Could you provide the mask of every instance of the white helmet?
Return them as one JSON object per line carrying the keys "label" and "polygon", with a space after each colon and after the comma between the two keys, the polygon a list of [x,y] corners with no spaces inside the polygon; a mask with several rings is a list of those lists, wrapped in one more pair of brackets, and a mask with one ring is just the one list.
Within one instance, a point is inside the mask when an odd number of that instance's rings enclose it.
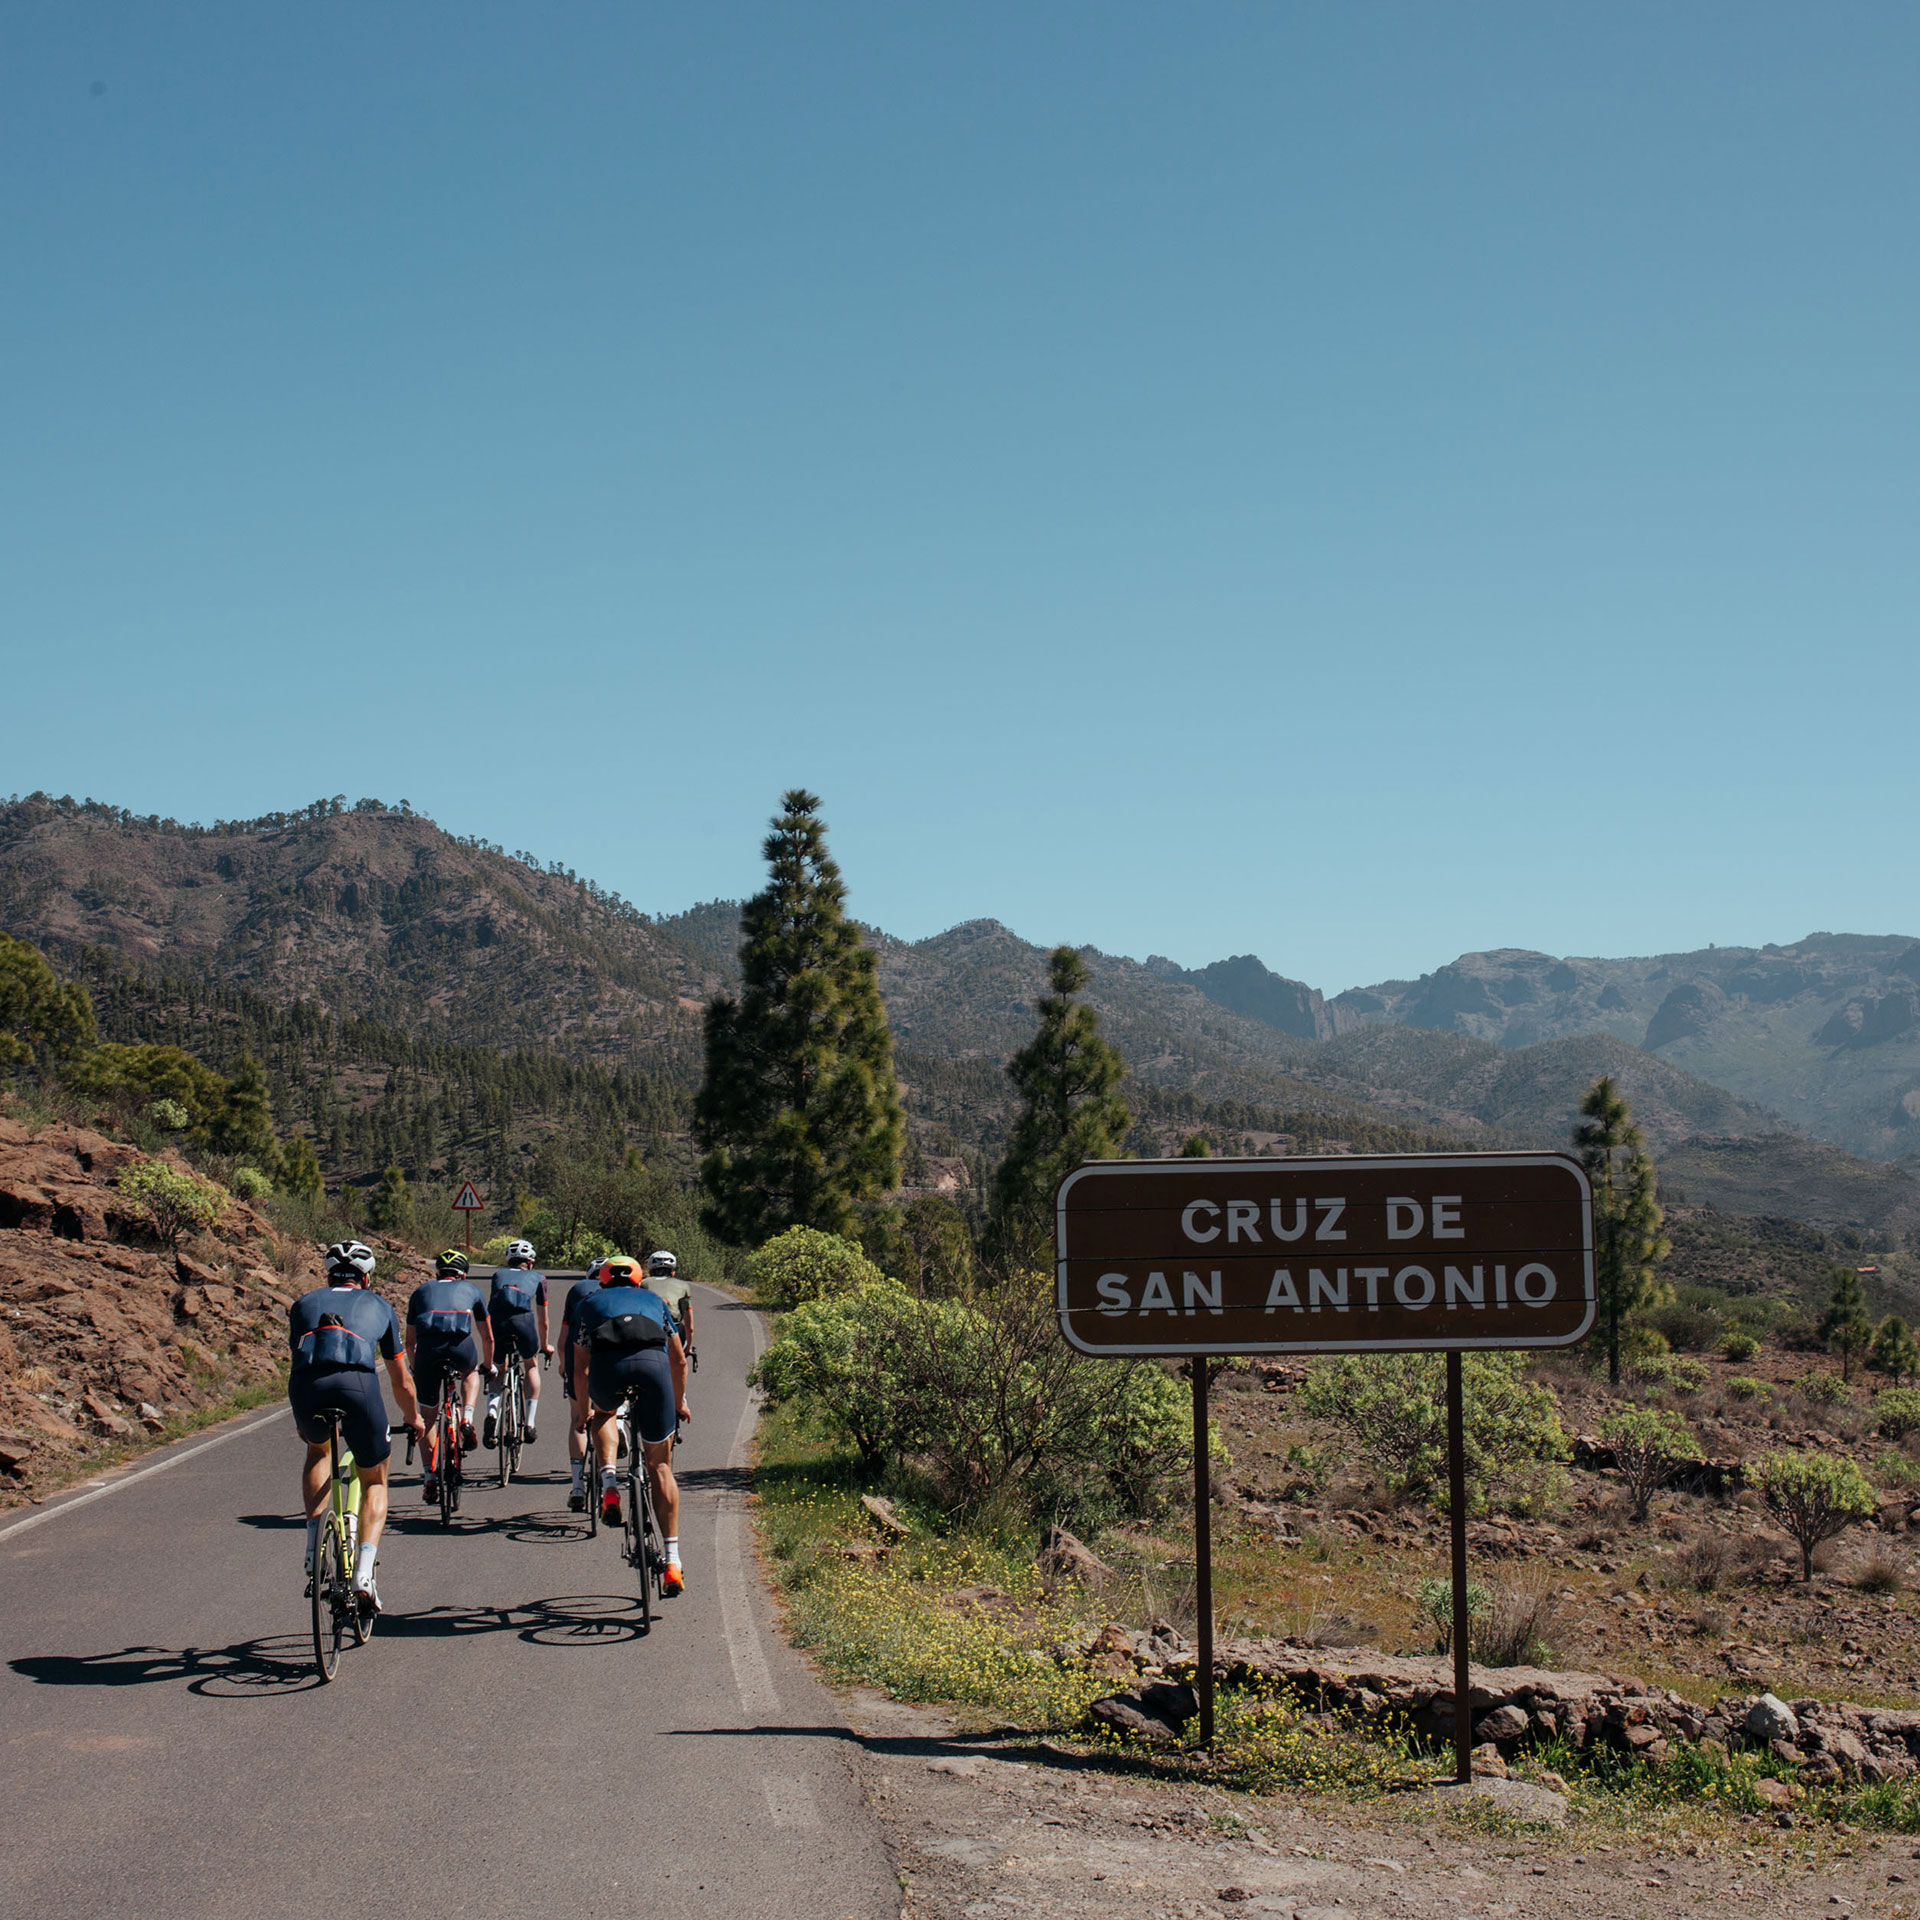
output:
{"label": "white helmet", "polygon": [[671,1275],[677,1273],[677,1257],[670,1251],[661,1250],[653,1252],[649,1258],[648,1269],[650,1274]]}
{"label": "white helmet", "polygon": [[330,1278],[346,1280],[355,1279],[363,1280],[373,1273],[376,1263],[375,1256],[370,1248],[357,1241],[345,1241],[328,1246],[324,1256],[325,1264]]}
{"label": "white helmet", "polygon": [[524,1261],[531,1267],[536,1257],[535,1249],[531,1243],[524,1239],[510,1241],[506,1249],[506,1262],[510,1265],[517,1261]]}

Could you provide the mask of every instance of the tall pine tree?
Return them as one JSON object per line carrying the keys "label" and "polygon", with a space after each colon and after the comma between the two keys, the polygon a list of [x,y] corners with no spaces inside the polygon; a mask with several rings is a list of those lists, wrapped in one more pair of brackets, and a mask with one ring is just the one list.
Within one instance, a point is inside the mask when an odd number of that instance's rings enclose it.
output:
{"label": "tall pine tree", "polygon": [[1874,1326],[1868,1314],[1864,1292],[1857,1271],[1851,1266],[1837,1266],[1832,1270],[1829,1306],[1817,1329],[1823,1342],[1842,1358],[1843,1380],[1850,1379],[1851,1367],[1857,1357],[1869,1347],[1874,1338]]}
{"label": "tall pine tree", "polygon": [[755,1244],[796,1224],[851,1235],[860,1203],[898,1185],[905,1134],[886,1013],[878,991],[875,956],[844,913],[844,884],[828,850],[816,796],[792,789],[763,846],[770,882],[742,911],[742,993],[710,1002],[705,1021],[705,1077],[694,1108],[707,1225],[735,1244]]}
{"label": "tall pine tree", "polygon": [[1610,1076],[1601,1077],[1581,1102],[1582,1122],[1574,1129],[1574,1141],[1593,1188],[1596,1275],[1611,1384],[1619,1384],[1621,1331],[1627,1315],[1654,1297],[1654,1267],[1671,1249],[1661,1230],[1664,1214],[1657,1200],[1657,1177],[1639,1129],[1631,1121],[1630,1108]]}
{"label": "tall pine tree", "polygon": [[1049,990],[1035,1003],[1040,1022],[1034,1038],[1011,1058],[1007,1071],[1023,1102],[995,1180],[988,1236],[995,1255],[1008,1266],[1035,1266],[1045,1261],[1052,1232],[1054,1190],[1065,1174],[1084,1160],[1118,1157],[1132,1118],[1115,1091],[1127,1072],[1123,1056],[1100,1034],[1098,1012],[1072,997],[1086,988],[1086,963],[1074,949],[1062,945],[1049,956]]}

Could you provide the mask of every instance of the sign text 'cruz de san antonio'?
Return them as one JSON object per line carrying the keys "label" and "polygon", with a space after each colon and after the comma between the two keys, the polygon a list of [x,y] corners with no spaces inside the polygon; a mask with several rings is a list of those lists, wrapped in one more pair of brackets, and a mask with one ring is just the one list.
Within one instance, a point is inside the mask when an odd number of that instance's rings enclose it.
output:
{"label": "sign text 'cruz de san antonio'", "polygon": [[1594,1287],[1590,1190],[1582,1168],[1567,1155],[1538,1153],[1238,1161],[1181,1160],[1092,1163],[1067,1176],[1058,1193],[1056,1222],[1060,1313],[1069,1341],[1089,1352],[1163,1353],[1558,1346],[1579,1340],[1593,1323]]}

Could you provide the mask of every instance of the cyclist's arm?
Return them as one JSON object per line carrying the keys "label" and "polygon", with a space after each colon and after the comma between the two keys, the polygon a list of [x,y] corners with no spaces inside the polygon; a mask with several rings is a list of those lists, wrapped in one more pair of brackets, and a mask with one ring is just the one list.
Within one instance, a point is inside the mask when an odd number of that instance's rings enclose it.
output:
{"label": "cyclist's arm", "polygon": [[410,1369],[415,1359],[417,1350],[417,1332],[414,1323],[409,1321],[404,1332],[404,1356]]}
{"label": "cyclist's arm", "polygon": [[684,1345],[690,1349],[694,1344],[694,1322],[692,1301],[690,1294],[684,1304],[682,1316],[683,1323],[682,1334]]}
{"label": "cyclist's arm", "polygon": [[678,1417],[684,1421],[691,1419],[686,1399],[688,1368],[685,1351],[678,1334],[670,1332],[667,1345],[670,1370]]}
{"label": "cyclist's arm", "polygon": [[585,1344],[576,1338],[571,1347],[571,1368],[574,1387],[573,1397],[576,1421],[584,1426],[590,1414],[589,1392],[587,1383],[588,1363]]}
{"label": "cyclist's arm", "polygon": [[399,1404],[404,1423],[411,1428],[419,1428],[421,1424],[420,1412],[407,1358],[399,1353],[386,1358],[385,1362],[396,1399]]}
{"label": "cyclist's arm", "polygon": [[493,1363],[494,1343],[490,1317],[483,1306],[472,1309],[472,1316],[477,1328],[481,1367],[490,1369]]}
{"label": "cyclist's arm", "polygon": [[536,1301],[536,1321],[538,1344],[543,1351],[550,1354],[553,1350],[549,1337],[549,1318],[548,1303],[543,1297]]}

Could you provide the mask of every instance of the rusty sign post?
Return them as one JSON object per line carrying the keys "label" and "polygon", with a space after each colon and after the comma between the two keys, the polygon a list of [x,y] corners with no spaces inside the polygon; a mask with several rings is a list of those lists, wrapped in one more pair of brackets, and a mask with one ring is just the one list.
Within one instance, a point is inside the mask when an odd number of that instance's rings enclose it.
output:
{"label": "rusty sign post", "polygon": [[1216,1354],[1438,1352],[1446,1354],[1457,1778],[1471,1779],[1462,1354],[1466,1351],[1566,1347],[1592,1328],[1596,1305],[1591,1190],[1578,1161],[1559,1153],[1344,1156],[1324,1159],[1110,1161],[1087,1163],[1065,1177],[1055,1195],[1058,1310],[1065,1339],[1088,1355],[1187,1357],[1193,1386],[1201,1740],[1210,1745],[1214,1729],[1210,1538],[1208,1360]]}
{"label": "rusty sign post", "polygon": [[463,1215],[466,1250],[471,1253],[471,1222],[473,1214],[483,1210],[485,1203],[469,1179],[464,1182],[458,1195],[452,1203],[453,1210],[461,1211]]}

